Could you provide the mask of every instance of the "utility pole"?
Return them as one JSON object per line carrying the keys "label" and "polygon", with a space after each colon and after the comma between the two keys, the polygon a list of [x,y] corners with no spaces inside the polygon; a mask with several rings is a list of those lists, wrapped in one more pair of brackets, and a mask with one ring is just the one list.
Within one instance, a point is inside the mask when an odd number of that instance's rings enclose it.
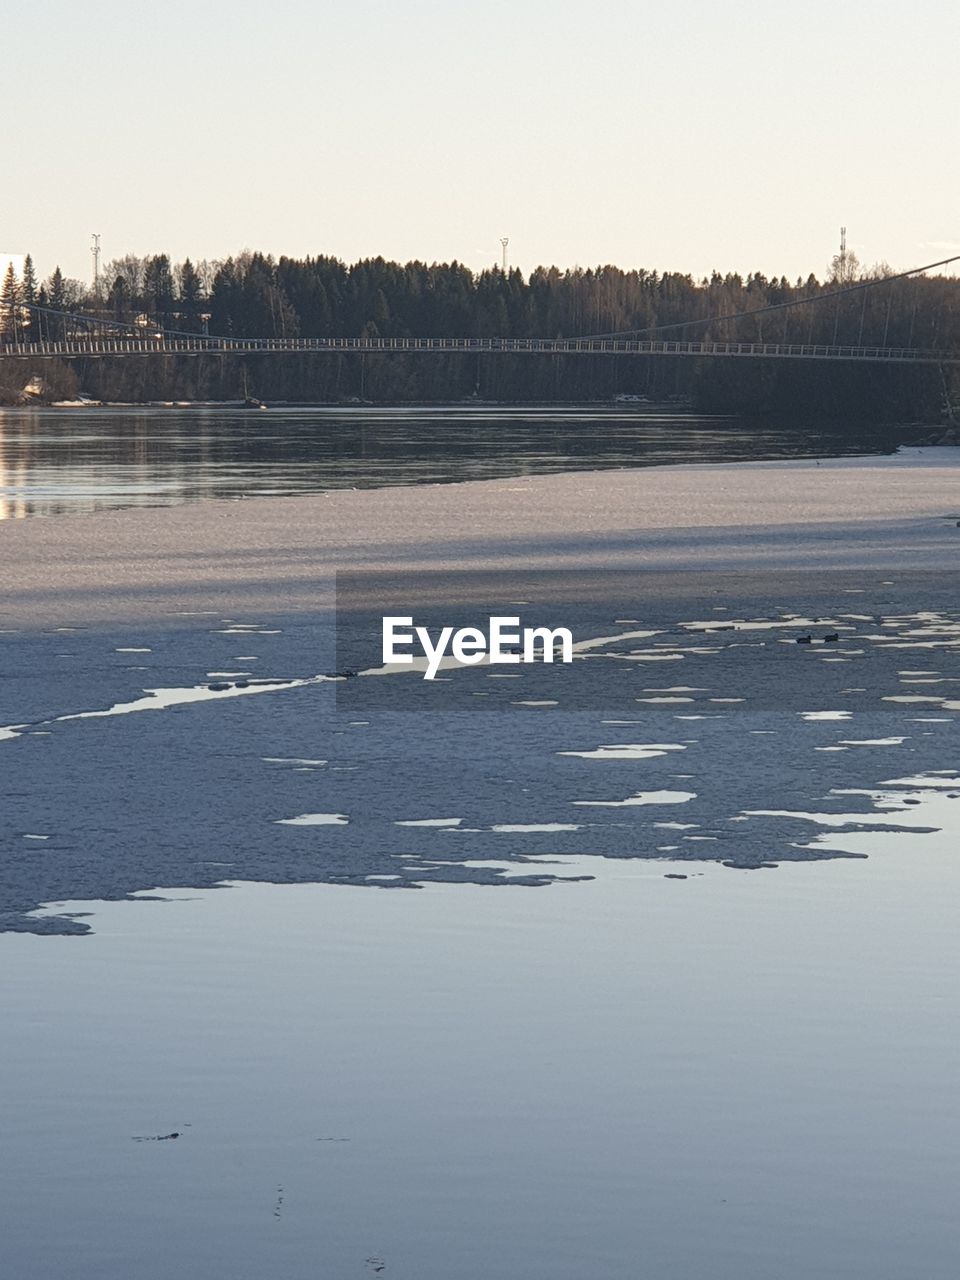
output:
{"label": "utility pole", "polygon": [[95,295],[99,297],[100,275],[100,262],[101,254],[100,241],[101,237],[99,233],[92,233],[92,241],[91,252],[93,260],[93,288]]}
{"label": "utility pole", "polygon": [[[846,226],[840,226],[840,251],[837,266],[836,282],[839,289],[843,289],[847,282]],[[838,341],[841,302],[838,295],[836,303],[833,342],[835,346]]]}
{"label": "utility pole", "polygon": [[500,242],[502,246],[502,270],[505,275],[508,269],[508,251],[509,237],[501,237]]}

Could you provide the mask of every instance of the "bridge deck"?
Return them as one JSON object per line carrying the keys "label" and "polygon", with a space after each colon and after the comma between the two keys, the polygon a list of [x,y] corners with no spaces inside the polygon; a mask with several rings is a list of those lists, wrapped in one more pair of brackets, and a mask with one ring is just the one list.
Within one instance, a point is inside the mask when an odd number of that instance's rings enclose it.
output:
{"label": "bridge deck", "polygon": [[881,363],[960,364],[960,354],[901,347],[669,340],[565,338],[255,338],[187,337],[156,334],[129,338],[95,337],[25,343],[0,343],[1,357],[30,358],[116,357],[141,355],[212,354],[221,355],[314,353],[425,354],[434,353],[716,357],[848,361]]}

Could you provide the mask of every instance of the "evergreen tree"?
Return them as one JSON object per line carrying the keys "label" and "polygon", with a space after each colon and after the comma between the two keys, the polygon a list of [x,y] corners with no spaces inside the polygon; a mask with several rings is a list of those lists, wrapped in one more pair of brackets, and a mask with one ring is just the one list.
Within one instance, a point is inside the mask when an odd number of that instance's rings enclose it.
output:
{"label": "evergreen tree", "polygon": [[39,338],[39,330],[38,315],[34,309],[37,303],[38,284],[35,269],[31,255],[27,253],[24,262],[21,285],[21,299],[24,310],[23,318],[24,328],[24,336],[27,340],[34,341]]}
{"label": "evergreen tree", "polygon": [[22,292],[22,300],[25,306],[32,306],[36,303],[38,283],[34,266],[31,255],[27,254],[25,258],[21,284]]}
{"label": "evergreen tree", "polygon": [[50,278],[48,291],[49,305],[52,310],[61,310],[65,307],[66,297],[65,281],[58,264]]}
{"label": "evergreen tree", "polygon": [[224,336],[239,336],[241,289],[237,265],[231,257],[221,264],[215,275],[210,295],[211,331],[216,334]]}
{"label": "evergreen tree", "polygon": [[19,342],[21,335],[21,289],[12,263],[9,263],[0,288],[0,338],[6,342]]}
{"label": "evergreen tree", "polygon": [[144,265],[144,287],[145,301],[148,311],[159,327],[164,328],[170,327],[174,298],[173,277],[169,255],[159,254],[147,259]]}
{"label": "evergreen tree", "polygon": [[108,308],[114,320],[123,323],[127,322],[128,312],[128,291],[126,279],[123,274],[117,274],[110,288],[107,300]]}
{"label": "evergreen tree", "polygon": [[189,332],[199,332],[201,327],[200,316],[202,308],[202,284],[200,276],[188,257],[179,268],[180,298],[180,327]]}
{"label": "evergreen tree", "polygon": [[[48,305],[51,313],[63,313],[66,309],[66,284],[59,265],[57,265],[48,283],[47,289]],[[48,337],[53,340],[58,340],[64,336],[64,322],[61,314],[52,314],[47,317],[47,329]]]}

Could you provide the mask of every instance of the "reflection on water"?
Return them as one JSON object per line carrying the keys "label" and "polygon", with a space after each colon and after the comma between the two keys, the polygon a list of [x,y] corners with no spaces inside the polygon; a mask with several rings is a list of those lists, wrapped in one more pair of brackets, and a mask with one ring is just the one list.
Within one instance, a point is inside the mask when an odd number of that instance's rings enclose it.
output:
{"label": "reflection on water", "polygon": [[[69,1276],[76,1280],[182,1280],[396,1276],[415,1280],[586,1280],[641,1276],[709,1280],[954,1280],[960,1240],[955,1204],[960,1146],[956,1104],[960,881],[953,831],[846,836],[870,861],[796,865],[767,876],[687,863],[626,864],[585,857],[563,860],[563,871],[595,878],[538,892],[433,884],[417,892],[258,885],[93,906],[96,934],[86,940],[0,936],[0,1018],[6,1031],[0,1085],[5,1160],[0,1165],[4,1259],[11,1277]],[[938,826],[952,817],[948,804],[925,788],[917,819]]]}
{"label": "reflection on water", "polygon": [[480,479],[519,474],[674,463],[848,455],[891,451],[896,442],[890,434],[813,431],[746,425],[732,418],[697,416],[678,409],[594,407],[542,408],[455,406],[440,408],[287,408],[262,411],[223,407],[131,407],[0,411],[0,518],[82,512],[133,505],[168,505],[204,499],[296,494],[332,489]]}

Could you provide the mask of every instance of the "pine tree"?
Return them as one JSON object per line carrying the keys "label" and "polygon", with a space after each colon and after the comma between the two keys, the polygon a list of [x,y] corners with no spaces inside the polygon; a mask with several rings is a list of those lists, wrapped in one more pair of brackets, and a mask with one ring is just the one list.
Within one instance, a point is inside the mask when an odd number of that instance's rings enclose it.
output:
{"label": "pine tree", "polygon": [[31,306],[36,303],[38,283],[32,257],[29,253],[25,256],[22,277],[22,300],[24,305]]}
{"label": "pine tree", "polygon": [[183,329],[191,333],[199,332],[202,296],[202,284],[200,276],[188,257],[179,269],[180,293],[180,324]]}
{"label": "pine tree", "polygon": [[173,304],[173,279],[170,260],[167,254],[158,254],[146,260],[144,267],[144,289],[145,299],[156,323],[162,328],[168,328]]}
{"label": "pine tree", "polygon": [[127,315],[127,301],[128,297],[126,280],[123,275],[117,274],[108,294],[107,305],[114,319],[119,322],[125,322]]}
{"label": "pine tree", "polygon": [[34,309],[37,302],[37,293],[38,287],[36,274],[31,254],[27,254],[24,261],[21,285],[21,301],[23,308],[23,321],[26,339],[32,341],[37,340],[39,333],[38,315]]}
{"label": "pine tree", "polygon": [[21,329],[20,321],[21,295],[20,286],[12,263],[9,263],[0,290],[0,337],[7,342],[19,342]]}
{"label": "pine tree", "polygon": [[51,310],[63,310],[66,299],[66,294],[64,278],[58,264],[50,279],[48,293]]}
{"label": "pine tree", "polygon": [[[46,292],[50,311],[54,313],[63,313],[66,309],[66,288],[64,278],[58,264],[49,280]],[[52,314],[47,317],[48,336],[53,340],[58,340],[64,335],[64,322],[61,314]]]}

